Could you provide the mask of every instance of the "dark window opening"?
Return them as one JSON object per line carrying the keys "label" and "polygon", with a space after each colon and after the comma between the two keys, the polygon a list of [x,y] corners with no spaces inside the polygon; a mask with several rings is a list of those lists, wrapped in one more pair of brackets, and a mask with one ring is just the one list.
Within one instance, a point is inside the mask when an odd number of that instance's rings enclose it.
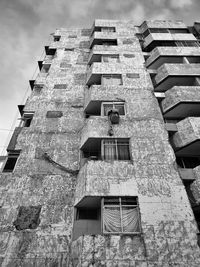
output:
{"label": "dark window opening", "polygon": [[60,41],[61,37],[62,36],[54,36],[54,42],[56,42]]}
{"label": "dark window opening", "polygon": [[24,113],[22,118],[23,124],[22,126],[25,127],[30,127],[33,117],[34,113]]}
{"label": "dark window opening", "polygon": [[176,157],[176,161],[179,167],[182,168],[192,168],[192,169],[200,165],[200,157]]}
{"label": "dark window opening", "polygon": [[50,68],[50,64],[43,64],[42,68],[41,69],[41,73],[48,73]]}
{"label": "dark window opening", "polygon": [[98,220],[99,214],[100,214],[100,210],[96,208],[77,208],[76,216],[76,220]]}
{"label": "dark window opening", "polygon": [[84,197],[75,208],[75,217],[73,229],[73,240],[77,239],[78,237],[82,235],[86,235],[101,234],[101,198],[99,197],[93,197],[89,196],[91,197]]}
{"label": "dark window opening", "polygon": [[3,169],[3,172],[13,172],[14,169],[20,152],[9,152],[7,158],[6,162]]}

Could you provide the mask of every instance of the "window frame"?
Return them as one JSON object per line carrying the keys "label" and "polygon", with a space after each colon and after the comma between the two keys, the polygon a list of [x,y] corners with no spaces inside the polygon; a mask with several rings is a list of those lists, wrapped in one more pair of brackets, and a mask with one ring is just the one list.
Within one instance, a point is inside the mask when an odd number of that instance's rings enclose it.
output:
{"label": "window frame", "polygon": [[[131,160],[130,145],[130,139],[128,138],[103,138],[101,141],[101,159],[104,161],[129,161]],[[106,140],[115,141],[115,144],[114,144],[116,152],[116,159],[106,159],[105,156],[105,152],[104,154],[105,149],[105,145],[104,143]],[[129,158],[128,160],[119,160],[119,159],[118,143],[117,142],[122,139],[123,141],[124,139],[127,140],[128,144],[127,145],[128,150]]]}
{"label": "window frame", "polygon": [[120,59],[119,54],[102,54],[101,57],[101,63],[113,63],[111,62],[107,61],[109,62],[105,61],[104,60],[105,56],[106,57],[110,58],[108,57],[112,58],[116,58],[118,60],[114,63],[120,63]]}
{"label": "window frame", "polygon": [[[113,196],[113,197],[103,197],[101,201],[101,213],[102,229],[102,233],[105,235],[121,234],[126,235],[136,235],[141,234],[141,219],[139,207],[138,201],[138,197],[132,196],[134,197],[127,197],[131,199],[135,198],[136,204],[137,205],[130,205],[122,204],[122,198],[128,198],[125,196],[116,196],[118,197]],[[105,230],[104,215],[104,211],[105,207],[119,207],[120,213],[120,227],[122,231],[118,232],[106,232]],[[139,232],[125,232],[123,231],[122,218],[122,208],[125,207],[129,207],[136,208],[138,216]],[[119,200],[119,204],[105,204],[105,200],[106,198],[108,199],[110,198],[117,199]]]}
{"label": "window frame", "polygon": [[[33,118],[35,112],[31,112],[27,111],[28,112],[25,111],[22,116],[21,119],[20,127],[25,127],[26,128],[30,127],[32,122]],[[29,126],[25,126],[27,121],[27,120],[31,120],[30,123],[30,125]]]}
{"label": "window frame", "polygon": [[[101,85],[106,86],[119,86],[123,85],[122,76],[122,74],[102,74],[101,77]],[[118,76],[119,76],[120,80],[120,84],[116,85],[115,84],[111,85],[105,84],[104,78],[106,77],[110,79],[112,79]]]}
{"label": "window frame", "polygon": [[[20,151],[11,151],[13,152],[8,152],[8,154],[6,158],[6,160],[2,167],[2,173],[13,173],[16,167],[16,165],[20,155]],[[4,170],[7,163],[9,159],[13,158],[17,160],[15,161],[13,169],[10,169]]]}
{"label": "window frame", "polygon": [[108,115],[104,115],[104,105],[108,105],[107,104],[114,106],[111,108],[115,109],[115,104],[119,104],[123,105],[124,109],[124,115],[122,115],[118,114],[121,116],[126,116],[127,111],[126,113],[126,107],[125,102],[112,101],[106,102],[105,101],[101,103],[101,111],[100,115],[103,117],[107,116]]}

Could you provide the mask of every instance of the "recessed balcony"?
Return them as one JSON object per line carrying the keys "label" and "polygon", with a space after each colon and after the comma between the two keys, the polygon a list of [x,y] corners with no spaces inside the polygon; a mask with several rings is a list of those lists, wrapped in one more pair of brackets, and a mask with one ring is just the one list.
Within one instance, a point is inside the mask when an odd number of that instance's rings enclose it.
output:
{"label": "recessed balcony", "polygon": [[123,88],[124,87],[119,85],[117,86],[115,85],[111,86],[93,85],[88,89],[86,90],[85,95],[85,101],[84,110],[86,114],[94,114],[94,116],[96,112],[101,109],[101,106],[102,102],[118,101],[124,101],[127,91]]}
{"label": "recessed balcony", "polygon": [[113,161],[111,162],[99,160],[93,160],[89,160],[82,166],[78,175],[77,182],[76,190],[75,205],[81,201],[84,197],[89,196],[105,196],[105,191],[109,195],[124,195],[129,196],[137,195],[137,189],[136,182],[133,178],[135,172],[133,164],[129,161]]}
{"label": "recessed balcony", "polygon": [[109,46],[112,45],[117,46],[117,36],[115,32],[94,32],[91,38],[90,44],[90,48],[91,48],[95,45],[105,45]]}
{"label": "recessed balcony", "polygon": [[189,117],[177,123],[176,124],[178,131],[173,135],[172,139],[172,143],[174,147],[176,156],[184,156],[188,157],[192,156],[195,157],[200,156],[200,117]]}
{"label": "recessed balcony", "polygon": [[200,63],[200,47],[155,47],[146,61],[146,64],[147,68],[156,69],[158,68],[162,65],[166,63],[183,63],[184,61],[183,57],[187,57],[189,63]]}
{"label": "recessed balcony", "polygon": [[105,50],[100,51],[96,51],[93,49],[90,54],[89,56],[88,65],[90,65],[95,62],[96,62],[119,63],[119,53],[116,51],[111,50],[109,51],[103,51]]}
{"label": "recessed balcony", "polygon": [[174,29],[186,29],[186,25],[180,20],[146,20],[148,21],[144,21],[140,26],[140,28],[141,32],[145,32],[147,29],[154,28],[161,29],[159,28]]}
{"label": "recessed balcony", "polygon": [[56,47],[54,46],[45,46],[45,51],[46,55],[50,55],[54,56],[56,52]]}
{"label": "recessed balcony", "polygon": [[161,104],[164,118],[170,119],[183,118],[189,117],[192,116],[199,116],[200,118],[200,86],[175,86],[169,90],[165,92],[165,99],[162,100]]}
{"label": "recessed balcony", "polygon": [[[108,132],[110,128],[110,124],[107,116],[102,117],[96,116],[92,116],[86,120],[84,127],[82,131],[81,140],[81,144],[80,146],[83,150],[86,146],[89,150],[89,147],[93,147],[93,143],[97,142],[96,141],[95,139],[109,138],[110,137]],[[113,125],[114,138],[129,138],[131,133],[130,131],[132,126],[131,126],[129,122],[126,122],[124,117],[120,115],[120,119],[119,124]]]}
{"label": "recessed balcony", "polygon": [[157,73],[152,79],[154,84],[155,91],[157,92],[161,92],[166,91],[174,86],[195,86],[197,85],[196,78],[200,78],[200,64],[163,64],[162,66],[158,68]]}
{"label": "recessed balcony", "polygon": [[[104,63],[94,62],[88,70],[87,75],[87,79],[86,84],[89,86],[93,84],[99,85],[102,84],[102,75],[111,75],[113,76],[109,78],[115,79],[116,83],[113,84],[117,85],[117,77],[121,76],[122,73],[126,71],[125,70],[128,72],[127,68],[125,69],[124,65],[123,65],[119,63],[112,64],[114,63]],[[132,67],[129,67],[130,70],[129,71],[130,73],[133,72]],[[121,82],[119,81],[118,85],[120,85]],[[115,78],[116,75],[116,80]]]}
{"label": "recessed balcony", "polygon": [[160,42],[164,42],[185,41],[197,41],[194,35],[190,33],[165,33],[159,32],[157,33],[151,33],[145,38],[144,39],[143,48],[146,49],[152,45],[152,43]]}

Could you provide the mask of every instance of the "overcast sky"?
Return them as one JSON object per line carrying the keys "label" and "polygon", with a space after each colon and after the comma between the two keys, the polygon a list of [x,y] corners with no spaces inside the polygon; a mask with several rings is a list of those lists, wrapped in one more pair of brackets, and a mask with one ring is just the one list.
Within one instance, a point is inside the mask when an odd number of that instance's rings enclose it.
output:
{"label": "overcast sky", "polygon": [[13,121],[17,115],[17,104],[24,104],[23,100],[29,86],[28,82],[31,78],[37,66],[37,60],[39,60],[43,50],[44,45],[48,43],[49,34],[54,32],[56,28],[63,27],[81,27],[90,28],[95,18],[103,19],[128,19],[135,20],[135,25],[139,25],[143,20],[150,19],[175,19],[182,20],[188,25],[192,25],[194,21],[200,21],[200,0],[0,0],[0,20],[1,46],[0,93],[0,155],[9,133],[10,132],[2,129],[10,129]]}

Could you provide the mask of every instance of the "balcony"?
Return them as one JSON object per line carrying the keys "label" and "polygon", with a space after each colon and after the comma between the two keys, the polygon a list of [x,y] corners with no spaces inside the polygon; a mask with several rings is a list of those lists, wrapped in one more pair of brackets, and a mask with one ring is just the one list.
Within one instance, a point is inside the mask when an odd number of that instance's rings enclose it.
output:
{"label": "balcony", "polygon": [[157,47],[155,48],[154,48],[150,54],[150,55],[146,62],[146,66],[149,68],[156,69],[158,68],[165,63],[182,63],[183,59],[183,57],[188,57],[188,61],[192,61],[192,59],[195,64],[194,60],[196,60],[199,64],[200,62],[200,47]]}
{"label": "balcony", "polygon": [[91,38],[90,43],[90,48],[91,48],[95,45],[102,45],[106,44],[107,46],[112,45],[116,46],[117,44],[117,36],[115,32],[94,32]]}
{"label": "balcony", "polygon": [[90,65],[94,62],[103,62],[102,59],[103,56],[113,56],[117,57],[117,55],[119,60],[119,53],[116,51],[112,49],[106,50],[106,51],[102,49],[101,50],[96,49],[97,47],[101,47],[102,48],[102,46],[96,46],[98,45],[94,46],[89,56],[88,64]]}
{"label": "balcony", "polygon": [[143,48],[146,49],[154,42],[163,42],[186,41],[197,41],[194,35],[190,33],[164,33],[160,32],[162,33],[151,33],[145,38],[144,39]]}
{"label": "balcony", "polygon": [[56,52],[56,48],[53,44],[52,42],[52,46],[45,46],[45,51],[46,55],[50,55],[54,56]]}
{"label": "balcony", "polygon": [[188,157],[193,156],[195,157],[200,156],[200,118],[198,117],[189,117],[177,123],[176,124],[178,131],[173,135],[172,139],[172,143],[174,147],[176,156],[184,156]]}
{"label": "balcony", "polygon": [[94,110],[99,110],[101,106],[101,103],[105,101],[121,101],[125,99],[126,93],[128,93],[124,87],[119,85],[117,86],[114,85],[112,86],[92,85],[85,93],[85,102],[84,106],[85,108],[85,112],[89,114],[95,114]]}
{"label": "balcony", "polygon": [[140,26],[140,28],[141,32],[145,32],[147,29],[152,28],[159,28],[176,29],[186,29],[186,26],[182,21],[178,20],[148,20],[149,21],[144,21]]}
{"label": "balcony", "polygon": [[195,78],[200,77],[200,64],[163,64],[162,66],[158,68],[157,73],[153,79],[154,87],[156,92],[161,92],[166,91],[176,85],[179,86],[192,86],[196,85],[196,82]]}
{"label": "balcony", "polygon": [[[88,118],[82,131],[81,140],[81,146],[80,144],[81,149],[85,149],[87,147],[89,150],[89,147],[93,147],[93,143],[95,147],[95,144],[96,140],[99,139],[98,142],[100,142],[100,139],[104,138],[108,138],[110,137],[108,133],[109,127],[109,122],[107,116],[103,117],[91,116],[93,117]],[[113,126],[114,136],[116,138],[129,138],[131,133],[131,129],[132,125],[131,126],[129,121],[128,123],[123,116],[122,117],[121,115],[119,124]]]}
{"label": "balcony", "polygon": [[161,104],[164,118],[170,119],[183,118],[189,117],[192,116],[199,116],[200,118],[200,86],[174,86],[174,87],[167,91],[166,91],[165,95],[165,99],[162,100]]}
{"label": "balcony", "polygon": [[137,195],[137,188],[135,180],[133,179],[135,171],[133,166],[131,162],[127,161],[118,161],[108,162],[104,161],[88,160],[86,164],[84,164],[83,168],[82,166],[78,175],[77,181],[75,205],[82,199],[86,196],[105,196],[105,192],[108,195],[118,195],[116,196],[124,195],[129,196]]}
{"label": "balcony", "polygon": [[101,79],[102,75],[109,74],[114,75],[118,75],[118,76],[125,72],[129,73],[134,72],[132,67],[131,66],[127,67],[122,64],[118,63],[112,64],[114,63],[104,63],[94,62],[88,70],[87,75],[87,79],[86,84],[89,86],[93,84],[101,85]]}

